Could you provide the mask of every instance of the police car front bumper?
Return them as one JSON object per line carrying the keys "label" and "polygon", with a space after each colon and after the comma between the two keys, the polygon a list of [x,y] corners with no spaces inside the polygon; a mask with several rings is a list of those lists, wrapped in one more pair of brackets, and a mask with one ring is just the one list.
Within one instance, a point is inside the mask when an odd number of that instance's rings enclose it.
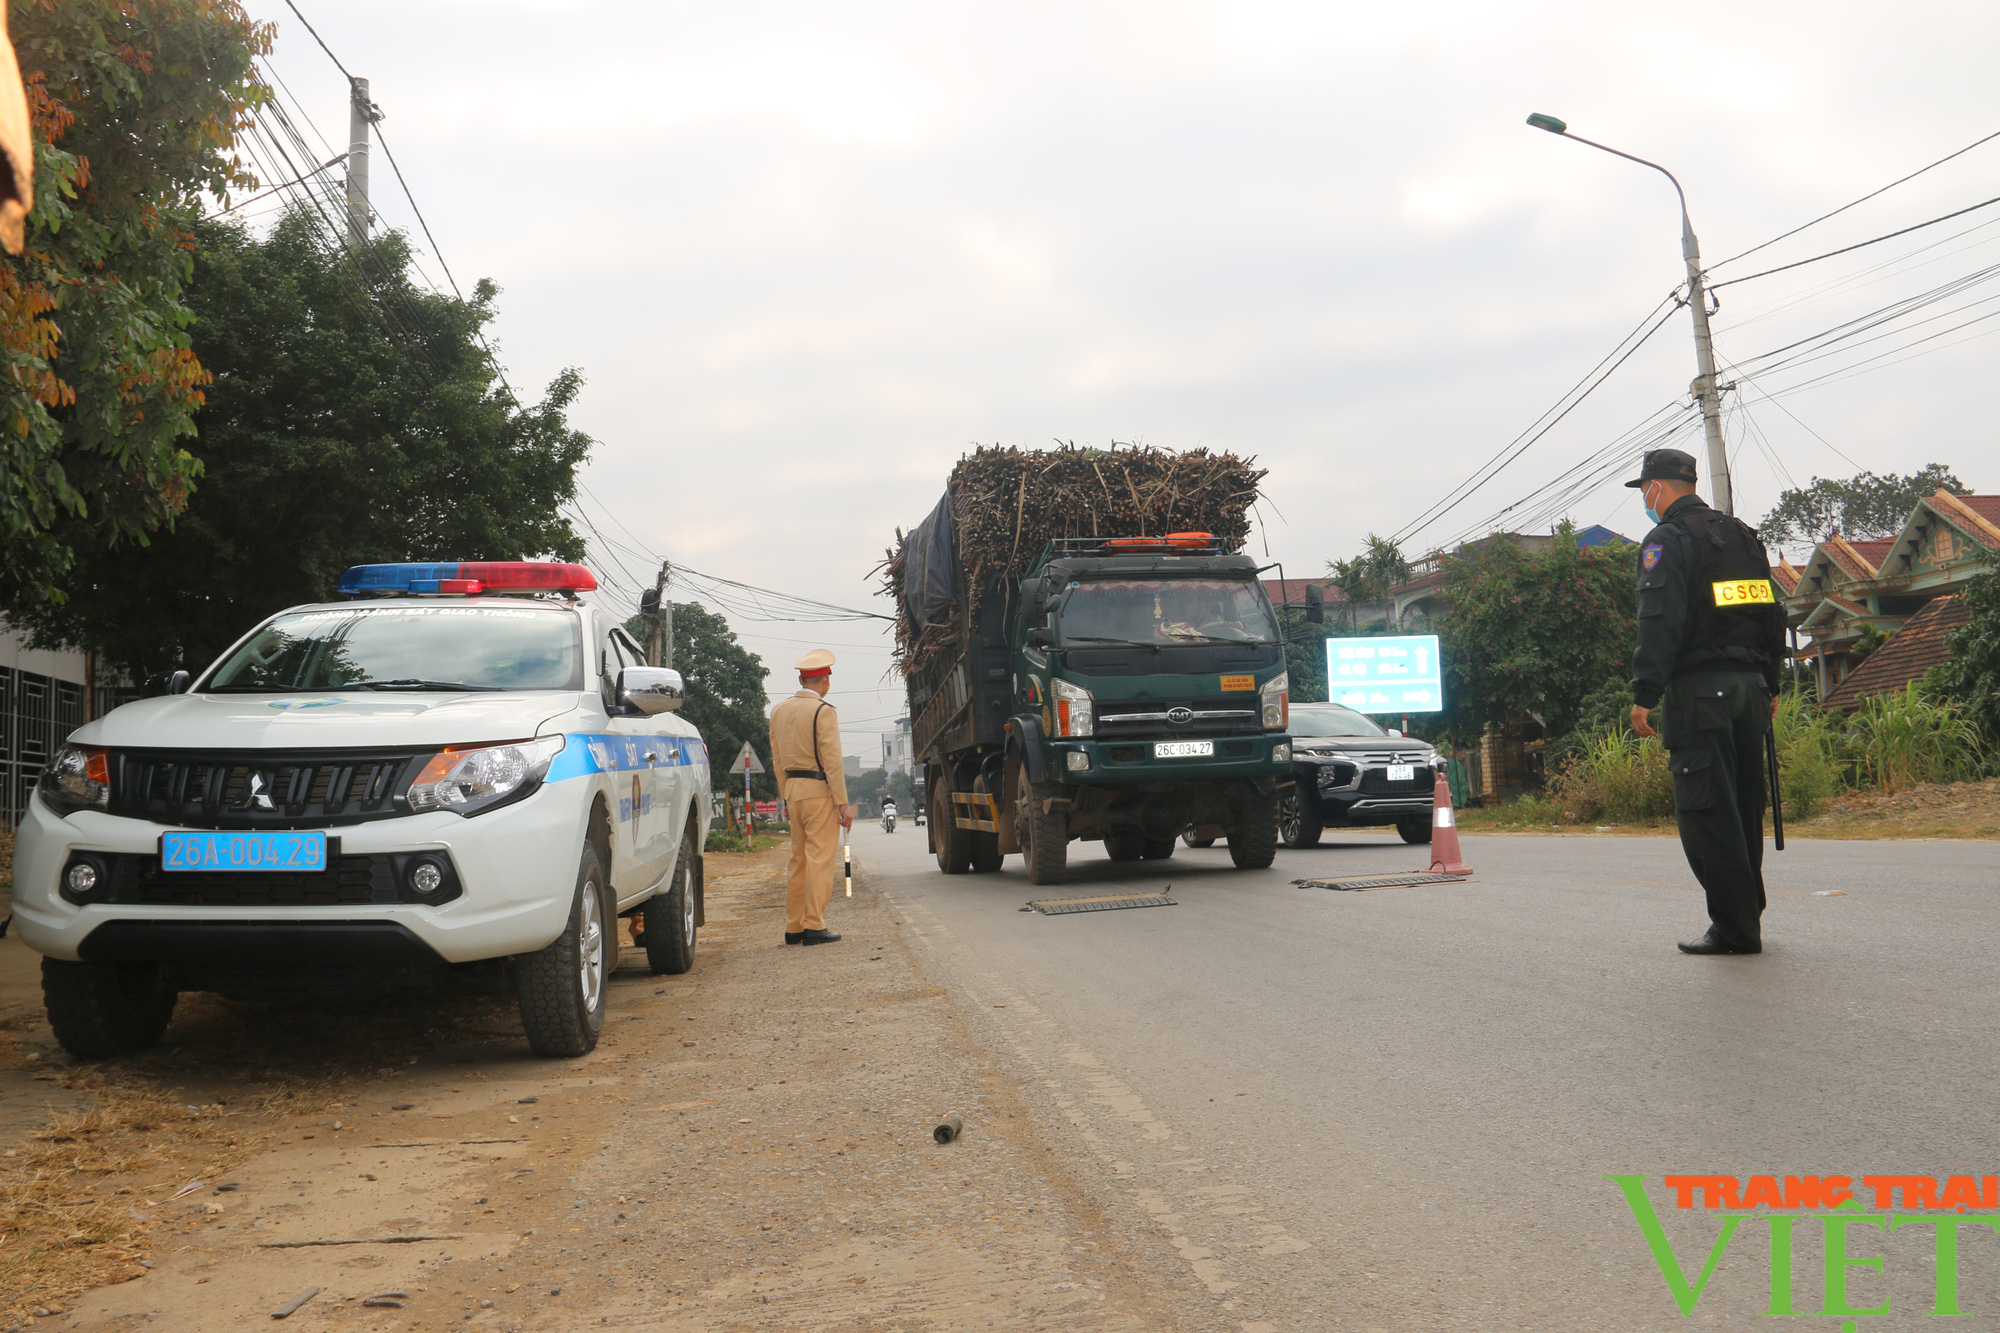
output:
{"label": "police car front bumper", "polygon": [[432,853],[449,866],[459,891],[445,902],[335,902],[254,906],[208,901],[74,903],[58,892],[64,868],[78,852],[108,858],[157,857],[163,825],[87,810],[59,817],[36,795],[17,830],[13,891],[14,924],[24,942],[43,954],[66,960],[186,962],[281,962],[287,955],[316,964],[399,966],[466,963],[534,952],[561,934],[569,916],[589,806],[581,784],[551,782],[519,802],[470,819],[442,811],[332,828],[342,858],[367,856],[393,869],[414,853]]}

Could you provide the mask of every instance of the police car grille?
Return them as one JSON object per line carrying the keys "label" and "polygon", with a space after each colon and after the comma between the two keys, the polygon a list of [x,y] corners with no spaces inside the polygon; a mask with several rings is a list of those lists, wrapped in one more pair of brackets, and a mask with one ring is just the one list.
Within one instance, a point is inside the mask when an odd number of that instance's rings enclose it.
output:
{"label": "police car grille", "polygon": [[142,751],[113,751],[111,813],[167,824],[197,827],[304,827],[355,823],[409,813],[396,799],[432,751],[417,752],[319,753],[308,755],[256,754],[166,754]]}
{"label": "police car grille", "polygon": [[335,855],[324,872],[167,872],[160,869],[158,857],[136,854],[106,855],[111,873],[110,902],[131,905],[226,907],[269,906],[299,907],[392,904],[401,901],[389,855]]}
{"label": "police car grille", "polygon": [[1434,789],[1435,777],[1432,769],[1416,765],[1413,769],[1413,779],[1406,781],[1390,781],[1384,769],[1371,769],[1364,771],[1359,789],[1365,794],[1376,795],[1414,795],[1431,793]]}

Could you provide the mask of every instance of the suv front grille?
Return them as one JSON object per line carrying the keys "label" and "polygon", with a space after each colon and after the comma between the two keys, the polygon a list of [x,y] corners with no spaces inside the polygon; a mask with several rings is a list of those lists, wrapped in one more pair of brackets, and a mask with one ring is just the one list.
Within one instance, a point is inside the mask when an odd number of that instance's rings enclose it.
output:
{"label": "suv front grille", "polygon": [[[460,897],[461,889],[455,868],[446,852],[342,855],[330,844],[327,870],[320,872],[170,872],[162,870],[158,856],[134,853],[91,853],[107,870],[108,890],[88,900],[126,905],[216,907],[335,907],[411,903],[438,904]],[[403,890],[408,861],[421,858],[433,861],[445,871],[443,889],[425,898]]]}
{"label": "suv front grille", "polygon": [[1408,781],[1389,781],[1385,769],[1371,768],[1364,771],[1360,785],[1361,792],[1370,795],[1422,795],[1434,792],[1435,776],[1431,768],[1416,766],[1413,770],[1413,779]]}
{"label": "suv front grille", "polygon": [[116,750],[111,752],[110,813],[183,827],[240,828],[296,828],[352,824],[409,813],[398,798],[434,750],[381,752],[180,752]]}

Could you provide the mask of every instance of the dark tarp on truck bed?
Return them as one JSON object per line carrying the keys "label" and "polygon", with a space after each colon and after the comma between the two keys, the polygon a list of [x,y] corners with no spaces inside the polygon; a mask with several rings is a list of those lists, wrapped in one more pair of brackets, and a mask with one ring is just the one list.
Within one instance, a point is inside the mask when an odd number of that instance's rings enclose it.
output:
{"label": "dark tarp on truck bed", "polygon": [[901,586],[908,631],[913,640],[954,597],[955,556],[950,495],[948,491],[930,514],[905,536],[903,549],[905,561]]}

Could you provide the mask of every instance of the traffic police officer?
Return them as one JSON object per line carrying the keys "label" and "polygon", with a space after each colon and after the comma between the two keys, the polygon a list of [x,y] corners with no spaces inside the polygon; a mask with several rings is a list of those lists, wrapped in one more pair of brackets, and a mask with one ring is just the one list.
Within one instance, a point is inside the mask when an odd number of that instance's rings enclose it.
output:
{"label": "traffic police officer", "polygon": [[828,649],[815,649],[797,663],[801,690],[774,707],[769,723],[771,752],[788,810],[791,843],[785,943],[810,945],[838,941],[842,936],[825,928],[823,912],[831,895],[839,831],[850,828],[856,807],[847,803],[840,736],[834,706],[825,701],[835,657]]}
{"label": "traffic police officer", "polygon": [[1776,706],[1786,621],[1776,602],[1767,555],[1754,529],[1709,507],[1695,494],[1696,466],[1692,455],[1661,448],[1645,454],[1640,477],[1626,485],[1640,489],[1653,526],[1640,549],[1638,582],[1638,645],[1634,656],[1632,728],[1641,737],[1651,737],[1650,709],[1665,702],[1661,730],[1672,768],[1676,815],[1685,855],[1706,893],[1711,926],[1702,939],[1678,945],[1690,954],[1752,954],[1761,952],[1761,915],[1766,902],[1762,876],[1766,738]]}

